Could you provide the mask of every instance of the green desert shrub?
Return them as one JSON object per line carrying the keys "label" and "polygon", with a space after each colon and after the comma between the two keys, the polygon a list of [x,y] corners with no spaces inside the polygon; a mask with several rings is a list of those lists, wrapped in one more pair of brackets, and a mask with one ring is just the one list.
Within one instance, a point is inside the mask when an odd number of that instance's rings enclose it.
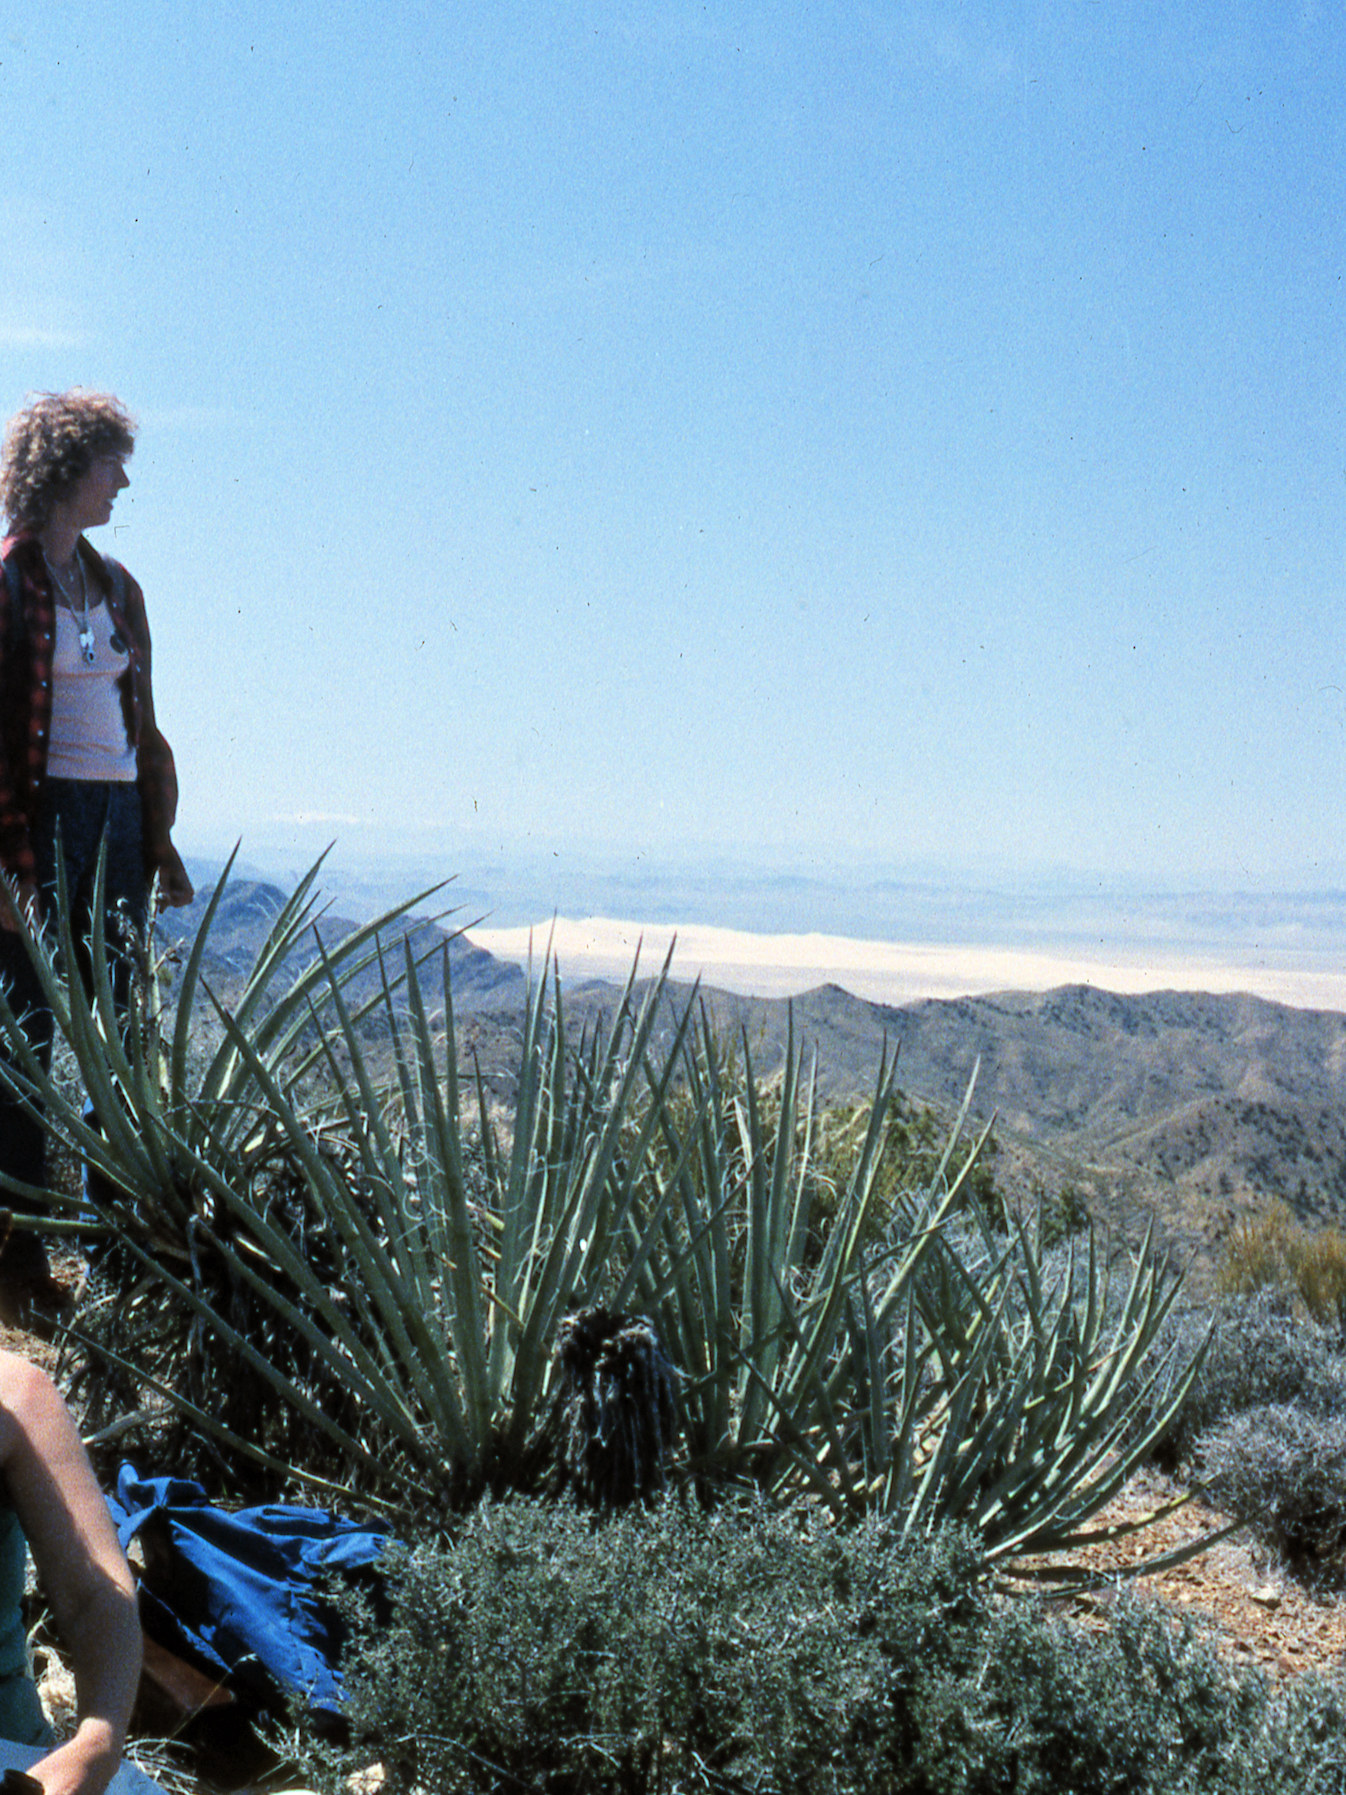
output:
{"label": "green desert shrub", "polygon": [[1327,1558],[1339,1553],[1346,1542],[1346,1413],[1318,1414],[1300,1403],[1265,1404],[1242,1411],[1202,1434],[1197,1449],[1197,1472],[1209,1498],[1227,1512],[1251,1524],[1297,1557]]}
{"label": "green desert shrub", "polygon": [[464,1521],[451,1544],[391,1556],[392,1617],[360,1629],[345,1659],[352,1726],[399,1778],[398,1787],[480,1790],[522,1786],[540,1790],[800,1789],[837,1792],[872,1787],[872,1764],[886,1724],[890,1642],[897,1637],[914,1654],[941,1645],[956,1613],[976,1611],[973,1549],[958,1540],[908,1555],[910,1598],[869,1527],[839,1540],[816,1513],[781,1514],[759,1503],[730,1505],[709,1513],[670,1501],[596,1522],[566,1507],[526,1502],[484,1506]]}
{"label": "green desert shrub", "polygon": [[595,1523],[573,1512],[528,1502],[485,1507],[464,1522],[449,1545],[394,1555],[387,1611],[359,1614],[345,1660],[353,1747],[333,1754],[307,1742],[300,1754],[311,1786],[337,1791],[353,1768],[381,1761],[393,1790],[488,1795],[524,1788],[542,1795],[655,1795],[655,1791],[927,1795],[1295,1795],[1346,1791],[1346,1734],[1341,1686],[1308,1676],[1284,1685],[1230,1665],[1195,1622],[1122,1598],[1088,1630],[1030,1598],[999,1596],[979,1574],[977,1542],[955,1528],[904,1545],[879,1521],[837,1534],[816,1515],[782,1514],[756,1502],[708,1513],[669,1502]]}
{"label": "green desert shrub", "polygon": [[[1247,1295],[1223,1297],[1210,1308],[1186,1308],[1171,1314],[1155,1345],[1156,1354],[1171,1353],[1173,1365],[1181,1365],[1205,1342],[1198,1371],[1175,1410],[1159,1449],[1162,1460],[1175,1466],[1191,1457],[1202,1434],[1251,1409],[1290,1402],[1318,1416],[1346,1415],[1346,1361],[1336,1332],[1294,1312],[1284,1291],[1264,1286]],[[1163,1378],[1156,1384],[1153,1401],[1164,1404],[1170,1392]]]}
{"label": "green desert shrub", "polygon": [[1034,1195],[1033,1218],[1042,1249],[1046,1251],[1088,1230],[1092,1224],[1092,1216],[1085,1198],[1074,1185],[1067,1182],[1054,1191],[1039,1186]]}
{"label": "green desert shrub", "polygon": [[1199,1622],[1123,1596],[1103,1623],[1086,1631],[1025,1602],[994,1608],[969,1657],[957,1659],[951,1672],[936,1666],[916,1678],[917,1688],[938,1692],[938,1706],[922,1709],[910,1755],[892,1786],[924,1795],[988,1795],[1008,1789],[1027,1795],[1288,1795],[1346,1790],[1346,1743],[1339,1729],[1344,1706],[1340,1684],[1308,1676],[1289,1685],[1273,1683],[1254,1670],[1234,1668]]}
{"label": "green desert shrub", "polygon": [[[1203,1337],[1207,1346],[1197,1374],[1176,1411],[1155,1455],[1170,1468],[1181,1469],[1217,1506],[1249,1525],[1265,1540],[1299,1559],[1335,1556],[1346,1533],[1346,1359],[1336,1327],[1324,1327],[1293,1307],[1286,1290],[1264,1285],[1249,1295],[1224,1297],[1209,1311],[1190,1310],[1168,1322],[1167,1334],[1176,1342],[1178,1362]],[[1155,1396],[1164,1401],[1162,1383]]]}

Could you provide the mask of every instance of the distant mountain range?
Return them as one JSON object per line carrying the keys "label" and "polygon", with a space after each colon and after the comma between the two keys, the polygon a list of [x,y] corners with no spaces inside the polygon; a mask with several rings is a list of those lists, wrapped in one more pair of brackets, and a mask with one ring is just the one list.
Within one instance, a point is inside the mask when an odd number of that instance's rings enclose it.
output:
{"label": "distant mountain range", "polygon": [[[798,1039],[817,1055],[819,1093],[826,1102],[862,1098],[871,1092],[882,1051],[899,1052],[899,1083],[909,1094],[951,1115],[979,1066],[972,1110],[981,1118],[996,1114],[996,1179],[1017,1198],[1071,1184],[1099,1217],[1132,1237],[1152,1213],[1169,1243],[1209,1266],[1233,1220],[1277,1197],[1309,1220],[1346,1221],[1346,1017],[1244,997],[1169,992],[1122,996],[1085,986],[886,1006],[826,985],[787,1002],[703,991],[718,1028],[744,1035],[763,1071],[779,1066],[790,1016]],[[429,1001],[441,1001],[441,949],[447,946],[459,1032],[499,1089],[507,1089],[526,983],[523,973],[429,922],[413,919],[412,939]],[[225,999],[235,992],[285,898],[274,885],[242,879],[227,889],[212,930],[207,976]],[[567,991],[570,1017],[578,1027],[611,1012],[620,993],[612,984],[590,982]],[[170,940],[194,933],[209,894],[204,891],[190,910],[168,914],[162,927]],[[316,926],[332,942],[355,925],[329,913]],[[664,1029],[690,990],[675,984],[665,997]]]}
{"label": "distant mountain range", "polygon": [[[385,932],[389,966],[396,975],[402,971],[405,941],[420,963],[423,989],[436,1000],[442,997],[442,949],[448,948],[454,1000],[467,1009],[517,1009],[523,1000],[526,982],[520,968],[497,959],[463,939],[457,932],[415,915]],[[219,996],[229,996],[241,987],[261,947],[288,899],[285,893],[268,882],[244,877],[227,883],[211,926],[205,974]],[[294,975],[319,957],[320,942],[332,948],[359,925],[320,901],[315,908],[313,924],[293,962]],[[195,938],[214,892],[213,884],[203,883],[190,907],[165,912],[159,920],[159,933],[166,943],[180,945]],[[355,989],[372,992],[379,975],[372,969],[360,979]]]}
{"label": "distant mountain range", "polygon": [[[790,1010],[797,1038],[817,1053],[819,1093],[830,1102],[871,1093],[881,1053],[898,1051],[898,1083],[945,1115],[954,1115],[976,1071],[971,1113],[981,1121],[995,1116],[996,1180],[1018,1200],[1071,1185],[1096,1215],[1133,1239],[1153,1215],[1162,1238],[1209,1269],[1232,1222],[1281,1198],[1310,1223],[1346,1223],[1346,1016],[1287,1007],[1249,997],[1167,992],[1121,996],[1086,986],[889,1006],[869,1003],[831,985],[786,1002],[706,993],[719,1026],[741,1030],[767,1068],[779,1063]],[[570,996],[572,1017],[611,1002],[611,992],[592,986]]]}

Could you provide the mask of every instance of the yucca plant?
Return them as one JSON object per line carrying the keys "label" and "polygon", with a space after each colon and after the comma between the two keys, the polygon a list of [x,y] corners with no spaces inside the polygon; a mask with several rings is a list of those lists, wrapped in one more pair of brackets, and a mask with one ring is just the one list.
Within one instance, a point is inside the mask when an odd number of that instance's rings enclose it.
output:
{"label": "yucca plant", "polygon": [[[670,1011],[668,964],[642,989],[633,970],[608,1023],[573,1043],[557,971],[534,981],[524,1010],[513,1112],[502,1117],[458,1065],[447,948],[442,1019],[431,1016],[411,946],[384,962],[389,917],[328,948],[293,978],[286,961],[307,925],[314,870],[282,912],[235,1007],[215,1002],[202,975],[213,904],[187,956],[174,1017],[160,1017],[152,997],[122,1025],[113,1005],[107,945],[94,925],[92,991],[63,985],[48,942],[29,936],[57,1019],[97,1108],[95,1127],[60,1081],[43,1074],[2,1003],[0,1021],[21,1069],[8,1076],[46,1107],[50,1128],[99,1171],[94,1200],[136,1273],[121,1284],[116,1315],[150,1312],[160,1335],[99,1339],[127,1407],[155,1393],[240,1462],[399,1514],[547,1485],[561,1391],[554,1353],[568,1317],[587,1309],[646,1316],[678,1375],[684,1464],[708,1493],[727,1478],[782,1496],[807,1490],[842,1519],[879,1507],[919,1532],[953,1516],[974,1522],[991,1557],[1068,1545],[1138,1459],[1186,1388],[1180,1376],[1156,1419],[1143,1366],[1174,1289],[1147,1248],[1121,1307],[1108,1305],[1099,1265],[1051,1281],[1027,1234],[985,1235],[975,1251],[952,1230],[981,1142],[958,1152],[971,1090],[929,1184],[899,1200],[882,1253],[873,1244],[878,1170],[895,1069],[885,1062],[843,1190],[822,1206],[812,1165],[815,1089],[791,1027],[778,1083],[759,1079],[746,1043],[730,1063],[695,995]],[[218,1043],[197,1061],[193,1017],[205,1009]],[[351,976],[375,966],[378,989],[357,1005]],[[392,1069],[381,1079],[368,1049],[373,1022]],[[192,1349],[188,1370],[164,1343],[187,1333]],[[63,906],[56,937],[68,965],[73,943]]]}
{"label": "yucca plant", "polygon": [[[891,1073],[881,1072],[871,1147],[862,1157],[839,1221],[819,1244],[808,1210],[807,1152],[794,1149],[801,1110],[793,1041],[774,1131],[764,1126],[765,1099],[752,1076],[730,1105],[733,1141],[708,1114],[695,1056],[683,1052],[695,1010],[689,1001],[662,1042],[668,967],[638,996],[634,970],[610,1023],[571,1049],[559,978],[536,981],[525,1013],[513,1114],[502,1131],[479,1080],[471,1126],[460,1084],[446,954],[444,1027],[433,1027],[409,949],[399,998],[389,975],[377,1004],[395,1068],[391,1091],[377,1082],[346,989],[352,953],[327,953],[269,1007],[261,997],[302,912],[289,905],[234,1011],[212,1005],[221,1042],[191,1086],[191,1017],[217,894],[188,959],[171,1028],[146,1008],[119,1027],[100,928],[93,933],[94,989],[64,988],[43,941],[31,938],[57,1018],[95,1102],[100,1129],[26,1051],[16,1022],[0,1013],[33,1096],[45,1102],[50,1128],[97,1169],[98,1211],[142,1273],[135,1295],[190,1332],[197,1374],[104,1337],[104,1356],[124,1363],[128,1401],[138,1373],[232,1451],[395,1503],[427,1491],[464,1501],[483,1488],[532,1488],[544,1474],[555,1345],[563,1318],[578,1307],[649,1308],[681,1373],[694,1457],[703,1475],[749,1474],[770,1485],[783,1440],[822,1437],[814,1385],[837,1367],[845,1297],[863,1230]],[[672,1082],[692,1081],[685,1127],[673,1126]],[[326,1064],[326,1096],[304,1095],[320,1064]],[[69,923],[58,930],[69,960]]]}
{"label": "yucca plant", "polygon": [[[735,1056],[729,1056],[704,1011],[697,1032],[685,1030],[677,1112],[655,1094],[665,1165],[657,1251],[651,1238],[627,1273],[621,1295],[655,1314],[667,1351],[684,1372],[684,1411],[689,1461],[694,1471],[745,1478],[768,1490],[797,1479],[799,1458],[824,1467],[840,1449],[834,1414],[853,1408],[845,1343],[846,1315],[878,1196],[877,1180],[895,1068],[885,1058],[878,1071],[876,1091],[842,1191],[821,1191],[811,1159],[816,1111],[813,1071],[807,1072],[790,1015],[782,1069],[770,1086],[756,1076],[746,1036]],[[889,1275],[894,1294],[903,1288],[958,1200],[960,1181],[942,1178],[964,1119],[961,1115],[936,1181],[929,1187]]]}
{"label": "yucca plant", "polygon": [[[853,1320],[854,1349],[869,1402],[862,1429],[866,1483],[839,1475],[833,1500],[860,1512],[876,1506],[896,1518],[904,1535],[925,1534],[953,1518],[976,1527],[989,1560],[1069,1550],[1098,1536],[1086,1527],[1152,1453],[1184,1400],[1200,1364],[1200,1350],[1176,1366],[1160,1339],[1182,1282],[1153,1249],[1152,1229],[1124,1269],[1109,1263],[1093,1232],[1071,1241],[1049,1269],[1037,1233],[1015,1217],[1007,1238],[973,1204],[959,1229],[945,1235],[906,1286],[891,1328],[882,1327],[866,1282],[858,1290],[866,1312]],[[1125,1522],[1107,1536],[1134,1530]]]}
{"label": "yucca plant", "polygon": [[[640,1004],[630,984],[610,1025],[569,1056],[559,983],[537,982],[526,1011],[514,1112],[503,1138],[479,1081],[475,1133],[465,1125],[455,1045],[448,952],[444,953],[445,1022],[432,1027],[412,952],[359,1009],[345,995],[354,973],[372,965],[396,912],[326,950],[291,983],[279,977],[307,924],[314,870],[278,918],[233,1010],[214,1002],[201,974],[222,880],[188,955],[172,1021],[158,1014],[151,985],[124,1022],[116,1013],[101,920],[92,929],[92,989],[62,980],[59,964],[74,964],[67,904],[52,937],[26,936],[63,1039],[73,1053],[97,1113],[87,1118],[67,1084],[45,1072],[1,1000],[0,1017],[17,1068],[9,1077],[45,1111],[49,1128],[91,1167],[98,1218],[140,1274],[119,1283],[97,1341],[124,1402],[148,1387],[230,1451],[323,1486],[339,1484],[396,1507],[423,1497],[466,1500],[483,1487],[529,1487],[540,1473],[552,1356],[562,1316],[613,1281],[613,1253],[648,1200],[646,1148],[627,1137],[664,980]],[[393,1051],[393,1089],[382,1088],[369,1066],[362,1024],[373,1007]],[[202,997],[220,1044],[202,1060],[191,1051]]]}
{"label": "yucca plant", "polygon": [[[88,983],[62,976],[79,959],[63,882],[53,923],[39,934],[25,927],[25,939],[64,1044],[92,1103],[87,1110],[63,1072],[45,1073],[17,1021],[0,996],[0,1021],[10,1058],[8,1075],[23,1097],[42,1105],[50,1133],[85,1163],[95,1199],[10,1186],[50,1211],[65,1206],[66,1217],[43,1215],[41,1229],[92,1235],[107,1299],[90,1319],[111,1359],[124,1349],[139,1361],[124,1379],[94,1379],[87,1417],[92,1428],[117,1418],[119,1400],[142,1383],[139,1372],[171,1378],[177,1396],[209,1412],[226,1436],[234,1423],[283,1450],[294,1444],[295,1413],[263,1396],[259,1358],[306,1359],[321,1383],[323,1367],[274,1310],[258,1305],[214,1240],[237,1235],[239,1211],[267,1215],[301,1242],[305,1263],[335,1272],[328,1219],[314,1210],[268,1091],[278,1086],[308,1139],[328,1156],[344,1151],[331,1125],[331,1101],[314,1075],[326,1062],[316,1022],[335,989],[378,967],[382,940],[428,891],[321,948],[324,907],[315,895],[319,860],[274,917],[225,1025],[201,975],[230,869],[227,865],[184,960],[172,1013],[165,1011],[163,978],[147,943],[125,1016],[114,1005],[111,955],[128,949],[105,938],[100,889],[94,895]],[[184,1280],[228,1319],[232,1333],[250,1343],[241,1361],[221,1352],[178,1287]],[[354,1009],[357,1021],[388,999],[382,982]],[[324,1401],[338,1409],[345,1399],[342,1383],[329,1381]]]}
{"label": "yucca plant", "polygon": [[[664,1260],[676,1273],[667,1288],[644,1292],[689,1377],[686,1397],[692,1462],[728,1466],[771,1489],[806,1488],[841,1518],[878,1510],[892,1515],[904,1534],[927,1533],[951,1519],[974,1525],[990,1560],[1067,1550],[1093,1537],[1088,1525],[1156,1447],[1190,1388],[1201,1354],[1177,1362],[1159,1344],[1181,1282],[1146,1238],[1121,1273],[1090,1231],[1054,1255],[1044,1255],[1041,1233],[996,1206],[985,1210],[973,1177],[989,1128],[960,1153],[972,1087],[924,1186],[879,1196],[881,1155],[894,1075],[884,1068],[842,1192],[827,1195],[828,1226],[818,1234],[818,1190],[812,1173],[813,1105],[791,1031],[780,1079],[768,1095],[756,1082],[746,1041],[731,1062],[705,1021],[685,1050],[685,1088],[694,1095],[696,1155],[682,1142],[675,1182],[683,1196],[682,1247]],[[873,1251],[869,1225],[878,1201],[892,1204],[886,1250]],[[767,1290],[753,1289],[753,1266],[770,1268]],[[775,1107],[769,1136],[762,1120]]]}
{"label": "yucca plant", "polygon": [[[228,1030],[210,1028],[217,1006],[203,984],[202,969],[235,856],[229,857],[183,963],[170,1020],[150,945],[137,943],[142,975],[132,983],[129,1014],[117,1016],[110,954],[129,950],[107,941],[103,924],[102,867],[97,869],[88,952],[90,988],[63,975],[79,958],[62,874],[55,922],[38,932],[21,918],[19,928],[54,1015],[56,1038],[69,1046],[98,1120],[92,1127],[46,1074],[0,992],[0,1028],[21,1078],[19,1094],[47,1105],[48,1121],[93,1171],[111,1177],[168,1239],[180,1241],[193,1222],[190,1200],[221,1168],[245,1165],[266,1152],[266,1110],[252,1061],[276,1078],[290,1100],[300,1104],[306,1082],[324,1057],[313,1023],[334,990],[379,964],[381,940],[437,889],[423,892],[324,947],[318,930],[327,910],[315,894],[321,859],[302,878],[271,924],[231,1012],[231,1025],[248,1043],[244,1051]],[[62,1197],[4,1180],[10,1189],[45,1203]],[[381,987],[355,1010],[357,1022],[385,1001]],[[202,1050],[212,1033],[217,1045]]]}

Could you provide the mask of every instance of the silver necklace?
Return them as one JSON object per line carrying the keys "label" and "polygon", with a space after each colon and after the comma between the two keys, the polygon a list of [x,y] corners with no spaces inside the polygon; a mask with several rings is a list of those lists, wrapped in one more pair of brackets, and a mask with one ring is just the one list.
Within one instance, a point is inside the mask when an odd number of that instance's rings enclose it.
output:
{"label": "silver necklace", "polygon": [[86,571],[77,547],[73,557],[80,584],[80,597],[78,609],[74,597],[62,576],[43,552],[43,560],[63,602],[79,625],[78,640],[85,665],[94,665],[96,658],[95,641],[90,618]]}

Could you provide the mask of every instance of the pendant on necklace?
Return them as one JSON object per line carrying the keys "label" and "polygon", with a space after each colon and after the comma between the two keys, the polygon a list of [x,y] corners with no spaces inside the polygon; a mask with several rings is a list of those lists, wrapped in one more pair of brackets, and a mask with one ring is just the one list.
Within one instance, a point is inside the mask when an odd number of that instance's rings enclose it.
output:
{"label": "pendant on necklace", "polygon": [[84,663],[88,665],[93,665],[96,659],[95,638],[90,620],[86,614],[82,621],[78,638]]}

